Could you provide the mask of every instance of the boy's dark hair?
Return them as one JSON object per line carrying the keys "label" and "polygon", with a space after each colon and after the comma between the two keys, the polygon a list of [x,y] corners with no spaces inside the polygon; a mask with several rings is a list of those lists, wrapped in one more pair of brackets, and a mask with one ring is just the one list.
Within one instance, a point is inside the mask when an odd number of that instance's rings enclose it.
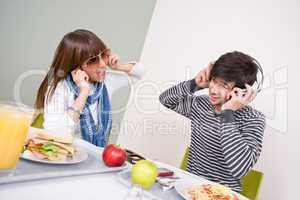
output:
{"label": "boy's dark hair", "polygon": [[233,82],[235,83],[235,87],[244,88],[246,83],[250,85],[253,85],[257,79],[258,68],[259,68],[258,64],[256,60],[250,56],[238,51],[235,51],[224,54],[214,63],[214,65],[211,70],[209,79],[216,78],[221,78],[225,80],[227,82]]}

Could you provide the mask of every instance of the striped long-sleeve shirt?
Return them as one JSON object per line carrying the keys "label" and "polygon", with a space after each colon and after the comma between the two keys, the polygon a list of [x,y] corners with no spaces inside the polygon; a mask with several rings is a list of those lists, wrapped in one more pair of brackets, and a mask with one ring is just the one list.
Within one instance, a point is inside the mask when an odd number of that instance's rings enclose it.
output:
{"label": "striped long-sleeve shirt", "polygon": [[194,79],[181,83],[164,91],[160,96],[160,102],[168,108],[190,119],[191,121],[191,138],[190,151],[188,159],[188,166],[187,170],[192,173],[203,177],[209,180],[225,185],[238,192],[242,191],[240,180],[253,166],[257,161],[261,152],[263,136],[265,125],[265,115],[249,106],[247,106],[236,111],[226,110],[219,114],[216,113],[214,107],[210,102],[207,95],[197,96],[193,94],[196,89],[196,84]]}

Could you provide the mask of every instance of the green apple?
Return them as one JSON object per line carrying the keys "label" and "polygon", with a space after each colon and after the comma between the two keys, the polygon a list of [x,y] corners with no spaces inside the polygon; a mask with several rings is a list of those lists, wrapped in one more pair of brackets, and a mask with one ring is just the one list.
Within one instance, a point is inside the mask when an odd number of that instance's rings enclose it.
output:
{"label": "green apple", "polygon": [[132,168],[131,176],[132,178],[132,183],[140,186],[144,189],[149,189],[155,182],[158,172],[156,165],[152,162],[147,160],[139,160]]}

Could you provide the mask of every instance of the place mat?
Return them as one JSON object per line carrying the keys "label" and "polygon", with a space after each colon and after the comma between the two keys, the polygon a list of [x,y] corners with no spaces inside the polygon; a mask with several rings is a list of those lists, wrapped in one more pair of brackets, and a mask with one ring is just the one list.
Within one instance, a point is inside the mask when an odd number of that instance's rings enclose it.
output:
{"label": "place mat", "polygon": [[53,164],[41,163],[20,159],[18,163],[17,167],[12,175],[4,172],[0,172],[0,184],[10,184],[20,182],[30,181],[37,180],[55,178],[73,176],[83,175],[104,173],[113,172],[117,172],[125,169],[129,167],[129,163],[126,162],[123,166],[119,167],[107,167],[103,162],[102,157],[102,153],[103,149],[89,143],[81,139],[76,138],[74,141],[74,145],[79,147],[83,149],[88,153],[88,157],[85,161],[75,164]]}
{"label": "place mat", "polygon": [[[184,199],[174,188],[164,191],[160,185],[160,184],[156,182],[150,189],[144,191],[145,196],[150,199],[153,200],[184,200]],[[131,181],[131,170],[126,170],[119,173],[119,181],[121,182],[129,188],[132,186]]]}

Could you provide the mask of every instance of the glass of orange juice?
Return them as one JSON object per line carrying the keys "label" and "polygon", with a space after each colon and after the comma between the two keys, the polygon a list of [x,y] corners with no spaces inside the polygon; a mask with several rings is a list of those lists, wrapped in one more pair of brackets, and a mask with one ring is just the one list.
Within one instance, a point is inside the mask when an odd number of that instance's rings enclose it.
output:
{"label": "glass of orange juice", "polygon": [[0,102],[0,172],[13,172],[16,167],[21,152],[32,120],[33,114],[33,110],[23,105],[19,105],[15,103],[4,103]]}

